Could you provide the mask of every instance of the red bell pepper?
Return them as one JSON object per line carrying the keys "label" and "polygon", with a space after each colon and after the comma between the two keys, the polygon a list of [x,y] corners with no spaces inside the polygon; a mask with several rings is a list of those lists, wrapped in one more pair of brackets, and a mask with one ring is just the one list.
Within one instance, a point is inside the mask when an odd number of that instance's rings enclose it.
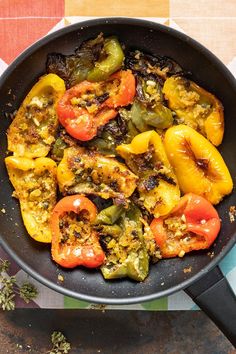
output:
{"label": "red bell pepper", "polygon": [[73,137],[80,140],[84,141],[91,140],[95,135],[96,137],[98,127],[106,124],[109,120],[113,118],[117,115],[116,111],[105,106],[104,103],[99,105],[92,113],[87,107],[83,107],[79,104],[72,104],[72,100],[76,98],[81,100],[81,96],[85,95],[88,93],[93,93],[95,97],[98,96],[98,92],[100,89],[101,83],[95,83],[84,81],[69,89],[63,96],[59,101],[57,105],[57,114],[60,122],[65,128],[68,133]]}
{"label": "red bell pepper", "polygon": [[127,70],[128,71],[119,71],[115,73],[109,78],[108,82],[111,81],[118,81],[117,90],[117,92],[109,97],[106,102],[106,105],[111,108],[115,108],[128,105],[128,104],[132,103],[133,100],[135,95],[135,78],[131,71]]}
{"label": "red bell pepper", "polygon": [[210,247],[218,235],[220,228],[220,219],[216,210],[209,201],[202,197],[189,192],[181,198],[179,203],[171,212],[168,216],[154,219],[150,226],[155,238],[156,242],[160,248],[163,258],[167,258],[179,256],[181,257],[186,253],[195,250],[206,249]]}
{"label": "red bell pepper", "polygon": [[52,244],[51,253],[54,261],[63,267],[69,268],[73,268],[81,265],[90,268],[94,268],[100,266],[106,257],[99,243],[96,231],[92,229],[91,224],[95,219],[97,215],[97,208],[89,199],[81,195],[75,195],[62,198],[56,205],[51,215],[50,226],[52,234]]}
{"label": "red bell pepper", "polygon": [[[132,102],[135,94],[135,79],[131,71],[119,71],[111,76],[107,81],[95,82],[84,81],[74,86],[68,90],[59,101],[57,105],[57,114],[60,122],[71,136],[82,141],[87,141],[96,136],[98,128],[106,124],[110,120],[114,118],[118,113],[115,108],[127,105]],[[107,94],[108,99],[103,100]]]}

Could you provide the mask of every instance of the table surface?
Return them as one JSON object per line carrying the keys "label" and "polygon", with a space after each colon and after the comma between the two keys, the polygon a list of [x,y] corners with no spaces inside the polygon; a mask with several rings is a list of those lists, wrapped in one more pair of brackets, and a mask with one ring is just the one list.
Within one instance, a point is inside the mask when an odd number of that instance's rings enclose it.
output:
{"label": "table surface", "polygon": [[63,332],[71,344],[72,348],[70,354],[94,354],[98,353],[105,354],[141,354],[145,353],[172,354],[235,354],[236,351],[224,336],[206,316],[203,312],[198,311],[192,312],[188,311],[158,312],[130,311],[109,311],[87,310],[56,310],[18,309],[13,312],[4,313],[0,312],[0,354],[26,353],[45,354],[51,347],[50,336],[53,331],[58,330]]}
{"label": "table surface", "polygon": [[[165,311],[151,312],[134,310],[130,311],[68,310],[20,309],[10,312],[0,312],[0,354],[11,353],[46,353],[50,348],[50,334],[55,330],[60,330],[67,336],[72,345],[71,353],[152,353],[200,353],[227,354],[236,353],[232,346],[205,314],[199,311]],[[80,16],[115,16],[148,17],[153,18],[163,24],[169,25],[192,36],[212,51],[226,64],[234,71],[236,67],[236,0],[207,0],[200,0],[193,2],[186,0],[149,0],[145,2],[137,2],[133,0],[114,2],[110,0],[96,0],[91,7],[91,1],[85,0],[56,0],[52,1],[44,0],[39,1],[23,0],[0,0],[0,41],[8,44],[0,46],[0,69],[4,69],[19,53],[38,39],[53,30],[78,21]]]}

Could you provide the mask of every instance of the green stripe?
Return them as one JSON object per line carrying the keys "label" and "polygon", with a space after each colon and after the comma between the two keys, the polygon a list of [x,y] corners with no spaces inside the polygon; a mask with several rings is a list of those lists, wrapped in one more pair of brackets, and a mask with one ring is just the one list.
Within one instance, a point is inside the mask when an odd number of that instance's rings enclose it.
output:
{"label": "green stripe", "polygon": [[148,302],[142,303],[141,306],[146,310],[168,310],[168,297],[164,297],[162,298]]}
{"label": "green stripe", "polygon": [[85,301],[79,300],[66,296],[64,296],[64,308],[71,309],[83,309],[89,307],[90,304],[89,303]]}

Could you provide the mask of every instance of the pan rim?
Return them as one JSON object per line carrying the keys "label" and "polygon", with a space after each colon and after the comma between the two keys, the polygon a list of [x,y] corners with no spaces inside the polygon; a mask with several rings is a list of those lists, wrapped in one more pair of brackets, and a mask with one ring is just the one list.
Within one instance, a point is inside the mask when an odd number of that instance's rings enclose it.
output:
{"label": "pan rim", "polygon": [[[69,26],[54,32],[46,36],[34,43],[18,56],[9,66],[0,77],[0,90],[4,85],[5,81],[8,77],[17,67],[21,63],[38,49],[43,46],[63,35],[79,30],[83,27],[92,27],[102,23],[109,24],[126,24],[150,28],[151,31],[155,30],[167,33],[174,37],[186,42],[204,55],[221,70],[222,70],[236,92],[236,80],[228,69],[215,55],[202,45],[187,35],[168,27],[149,20],[136,19],[127,17],[104,17],[83,21]],[[70,296],[84,301],[104,304],[117,305],[127,305],[149,301],[170,295],[189,286],[202,277],[211,270],[222,260],[235,244],[236,240],[236,232],[219,254],[212,259],[202,270],[191,277],[172,287],[162,291],[148,295],[117,298],[104,297],[82,294],[66,288],[53,282],[42,276],[25,263],[8,245],[4,240],[0,234],[0,244],[3,248],[16,262],[20,267],[35,279],[41,283],[54,290],[67,296]]]}
{"label": "pan rim", "polygon": [[62,294],[73,298],[91,303],[96,303],[110,305],[129,305],[134,304],[141,303],[154,300],[171,295],[172,294],[185,289],[200,279],[218,265],[219,262],[224,258],[234,245],[236,240],[235,234],[230,240],[223,250],[206,266],[199,272],[198,271],[195,275],[188,279],[183,281],[177,285],[157,293],[141,296],[124,297],[120,298],[104,297],[82,294],[66,288],[51,281],[46,278],[35,271],[23,261],[21,259],[4,241],[0,240],[1,241],[0,245],[13,259],[25,272],[44,285],[53,290]]}

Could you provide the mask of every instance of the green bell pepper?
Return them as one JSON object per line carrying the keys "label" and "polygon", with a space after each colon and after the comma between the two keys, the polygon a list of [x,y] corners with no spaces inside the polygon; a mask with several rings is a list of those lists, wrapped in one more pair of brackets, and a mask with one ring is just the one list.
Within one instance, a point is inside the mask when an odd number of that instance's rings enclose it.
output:
{"label": "green bell pepper", "polygon": [[62,157],[63,159],[64,149],[68,147],[68,145],[59,137],[58,137],[55,142],[52,149],[52,157],[57,161],[61,161]]}
{"label": "green bell pepper", "polygon": [[133,101],[135,102],[133,103],[130,111],[130,117],[132,122],[138,130],[140,132],[144,132],[148,130],[149,130],[148,124],[146,123],[144,119],[144,115],[148,113],[147,112],[145,109],[144,110],[142,104],[137,101]]}
{"label": "green bell pepper", "polygon": [[89,141],[88,140],[87,146],[94,149],[94,148],[99,152],[105,155],[116,155],[116,148],[118,144],[116,143],[115,139],[109,132],[105,131],[103,133],[102,131],[101,137],[96,137],[93,139]]}
{"label": "green bell pepper", "polygon": [[127,211],[122,213],[121,217],[117,221],[117,223],[121,229],[122,233],[110,234],[101,238],[101,242],[105,249],[106,257],[106,261],[100,268],[105,279],[111,279],[128,277],[137,281],[142,281],[147,277],[149,269],[149,257],[144,240],[143,231],[143,226],[141,220],[141,212],[135,205],[131,205]]}
{"label": "green bell pepper", "polygon": [[133,123],[130,118],[130,112],[124,108],[119,108],[119,118],[112,120],[106,124],[104,130],[101,132],[100,137],[96,137],[88,142],[87,141],[87,146],[97,150],[99,152],[106,155],[117,155],[116,147],[123,143],[130,143],[132,140],[139,132]]}
{"label": "green bell pepper", "polygon": [[173,124],[173,118],[171,110],[165,106],[161,103],[157,104],[152,108],[147,107],[143,104],[137,101],[135,101],[132,106],[131,111],[131,119],[134,124],[141,133],[145,131],[150,130],[150,126],[159,129],[165,129],[169,127]]}
{"label": "green bell pepper", "polygon": [[146,114],[142,115],[145,122],[149,125],[158,129],[165,129],[169,127],[173,124],[173,118],[171,110],[162,104],[158,104],[152,109],[154,110],[146,110]]}
{"label": "green bell pepper", "polygon": [[116,238],[120,236],[122,232],[122,230],[120,226],[116,224],[112,225],[99,225],[97,228],[98,231],[100,235],[109,235],[115,238]]}
{"label": "green bell pepper", "polygon": [[124,209],[123,206],[119,206],[114,205],[102,210],[97,216],[95,222],[95,224],[102,224],[111,225],[115,223],[119,218],[123,212]]}
{"label": "green bell pepper", "polygon": [[101,81],[105,80],[112,74],[121,68],[124,58],[124,54],[120,44],[116,38],[115,37],[111,37],[106,39],[105,40],[104,47],[100,56],[99,61],[95,63],[95,67],[88,73],[87,80],[90,81]]}

